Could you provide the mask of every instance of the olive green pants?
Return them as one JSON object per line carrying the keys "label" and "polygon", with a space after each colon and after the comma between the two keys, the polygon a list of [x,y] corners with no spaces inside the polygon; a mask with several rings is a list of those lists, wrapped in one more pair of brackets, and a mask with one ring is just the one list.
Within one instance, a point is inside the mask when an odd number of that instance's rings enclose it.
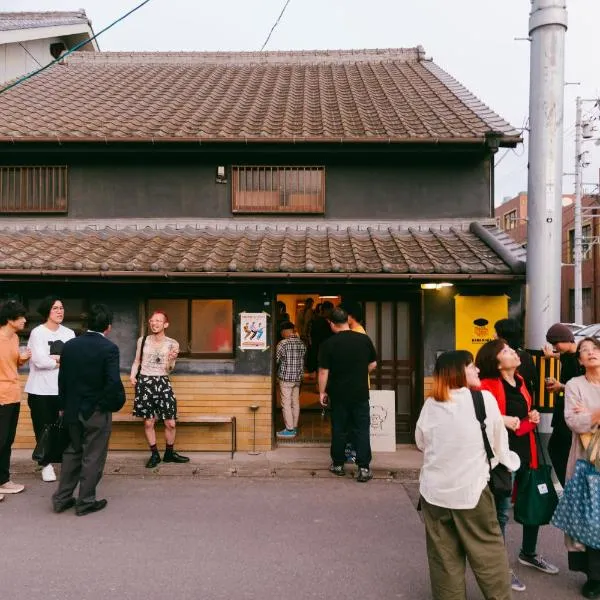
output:
{"label": "olive green pants", "polygon": [[421,497],[422,512],[425,520],[427,552],[430,572],[433,600],[466,600],[465,566],[467,558],[485,599],[490,600],[510,600],[511,596],[507,555],[496,513],[493,496],[487,485],[474,509],[449,509],[429,504]]}

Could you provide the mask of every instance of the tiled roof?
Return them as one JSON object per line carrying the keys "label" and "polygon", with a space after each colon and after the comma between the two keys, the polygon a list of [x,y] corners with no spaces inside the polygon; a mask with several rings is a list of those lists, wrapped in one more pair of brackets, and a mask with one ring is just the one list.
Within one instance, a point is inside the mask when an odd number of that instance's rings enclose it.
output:
{"label": "tiled roof", "polygon": [[408,49],[282,52],[100,53],[76,53],[39,75],[0,95],[0,141],[136,141],[353,142],[482,142],[491,131],[504,137],[500,144],[515,145],[521,134],[438,66],[425,57],[422,47]]}
{"label": "tiled roof", "polygon": [[0,31],[4,31],[70,25],[89,24],[85,11],[63,12],[52,11],[46,12],[0,12]]}
{"label": "tiled roof", "polygon": [[466,226],[379,227],[316,228],[299,226],[282,228],[246,224],[226,227],[187,226],[145,227],[59,229],[6,226],[0,230],[0,276],[11,274],[81,274],[126,275],[132,273],[160,274],[165,273],[238,273],[349,273],[403,275],[476,275],[487,276],[521,274],[503,248],[493,242],[494,231],[479,225],[479,229]]}

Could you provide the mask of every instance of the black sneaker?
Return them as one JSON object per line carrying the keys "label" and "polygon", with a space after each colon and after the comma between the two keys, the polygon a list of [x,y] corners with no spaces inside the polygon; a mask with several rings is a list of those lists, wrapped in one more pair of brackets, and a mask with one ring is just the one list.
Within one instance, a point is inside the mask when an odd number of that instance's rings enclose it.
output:
{"label": "black sneaker", "polygon": [[600,580],[595,580],[589,579],[583,586],[581,592],[584,597],[590,599],[595,599],[600,598]]}
{"label": "black sneaker", "polygon": [[373,474],[369,468],[359,468],[357,478],[356,477],[357,482],[367,482],[373,478]]}
{"label": "black sneaker", "polygon": [[329,471],[334,474],[338,476],[345,476],[345,472],[344,467],[343,465],[337,465],[331,464],[329,468]]}
{"label": "black sneaker", "polygon": [[163,458],[163,462],[168,463],[186,463],[190,461],[189,457],[186,457],[181,455],[175,451],[170,452],[165,452]]}
{"label": "black sneaker", "polygon": [[150,457],[145,466],[150,469],[155,467],[161,462],[161,458],[158,452],[153,452]]}

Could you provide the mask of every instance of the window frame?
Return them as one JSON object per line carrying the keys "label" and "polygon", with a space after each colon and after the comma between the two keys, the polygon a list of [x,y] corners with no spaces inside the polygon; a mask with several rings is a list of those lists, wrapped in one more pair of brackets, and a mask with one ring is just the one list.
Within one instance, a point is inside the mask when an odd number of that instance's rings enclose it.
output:
{"label": "window frame", "polygon": [[[69,202],[69,172],[68,165],[0,165],[0,215],[25,214],[68,214]],[[37,206],[33,206],[33,198],[37,193]],[[14,207],[9,206],[11,200],[15,202]],[[64,205],[59,205],[60,198],[64,201]],[[20,181],[17,185],[17,176]],[[17,204],[17,191],[19,196]]]}
{"label": "window frame", "polygon": [[[231,165],[231,210],[233,214],[315,214],[324,215],[326,208],[326,169],[324,165]],[[305,181],[301,192],[299,184],[297,191],[287,191],[286,174],[294,171],[307,173],[315,170],[319,175],[319,187],[317,193],[307,193]],[[240,202],[237,196],[243,192],[252,192],[279,195],[279,203],[271,209],[265,205],[254,208]],[[258,181],[264,172],[265,182],[270,176],[271,182],[271,189],[260,190],[260,182],[258,190],[252,189],[241,190],[241,177],[254,170]],[[288,199],[294,194],[300,197],[318,196],[316,207],[312,208],[305,205],[295,208],[290,205],[281,204],[283,199]],[[273,185],[274,174],[277,180],[276,189]],[[282,190],[280,181],[284,182]]]}
{"label": "window frame", "polygon": [[[592,227],[590,223],[586,223],[582,225],[582,232],[581,236],[582,244],[582,262],[592,258],[593,241],[592,238]],[[573,228],[568,230],[568,257],[567,257],[569,264],[574,264],[575,260],[574,254],[575,244],[575,229]]]}
{"label": "window frame", "polygon": [[[141,324],[140,331],[144,332],[149,335],[148,322],[150,315],[150,302],[173,301],[183,301],[187,303],[187,347],[181,340],[177,340],[180,346],[180,350],[178,358],[193,359],[230,359],[235,358],[235,336],[236,332],[235,321],[235,301],[231,298],[222,298],[174,297],[149,297],[143,303],[143,313],[141,316]],[[191,352],[192,327],[192,303],[195,301],[227,301],[231,302],[231,319],[232,343],[230,352],[207,352],[203,353]],[[169,336],[169,330],[167,329],[166,335]]]}

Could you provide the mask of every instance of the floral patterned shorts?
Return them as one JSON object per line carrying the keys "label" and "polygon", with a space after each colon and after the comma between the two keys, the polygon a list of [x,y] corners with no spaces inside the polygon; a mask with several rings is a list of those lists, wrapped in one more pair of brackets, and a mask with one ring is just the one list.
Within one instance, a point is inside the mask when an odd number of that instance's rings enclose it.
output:
{"label": "floral patterned shorts", "polygon": [[176,399],[173,392],[169,378],[166,376],[154,376],[140,375],[136,386],[135,395],[133,406],[133,415],[137,417],[141,417],[146,419],[155,418],[163,420],[168,419],[176,419],[177,411]]}

